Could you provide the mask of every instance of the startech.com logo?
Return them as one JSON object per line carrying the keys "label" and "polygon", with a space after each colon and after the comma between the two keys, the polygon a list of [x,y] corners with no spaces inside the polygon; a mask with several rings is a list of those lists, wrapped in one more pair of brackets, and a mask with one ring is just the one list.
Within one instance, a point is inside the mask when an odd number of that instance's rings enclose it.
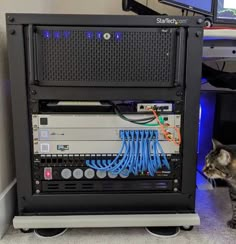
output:
{"label": "startech.com logo", "polygon": [[182,21],[177,20],[174,18],[163,18],[165,19],[161,18],[156,18],[156,23],[159,24],[173,24],[178,25],[185,22],[187,21],[181,20]]}

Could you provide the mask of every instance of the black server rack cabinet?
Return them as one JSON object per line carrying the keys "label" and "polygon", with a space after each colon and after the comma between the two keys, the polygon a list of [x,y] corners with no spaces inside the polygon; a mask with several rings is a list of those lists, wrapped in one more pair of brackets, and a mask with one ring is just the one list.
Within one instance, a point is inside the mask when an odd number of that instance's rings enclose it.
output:
{"label": "black server rack cabinet", "polygon": [[[49,15],[29,14],[6,14],[9,57],[10,75],[12,87],[12,102],[18,202],[18,215],[24,216],[28,215],[103,214],[132,214],[195,213],[195,179],[201,69],[203,25],[203,20],[198,17],[134,16]],[[148,103],[157,101],[168,105],[161,108],[162,113],[171,103],[173,106],[171,112],[181,116],[181,127],[182,142],[177,155],[167,155],[171,165],[170,171],[159,175],[151,176],[138,174],[106,179],[100,175],[94,176],[94,171],[82,172],[79,166],[84,167],[89,157],[98,157],[91,152],[89,156],[80,149],[82,144],[78,144],[78,151],[65,153],[69,147],[64,140],[55,148],[62,153],[51,152],[52,144],[41,144],[41,148],[35,150],[40,142],[39,135],[35,133],[38,129],[33,119],[38,118],[41,126],[50,125],[52,116],[59,116],[54,128],[63,123],[65,128],[74,121],[73,115],[88,114],[97,116],[105,114],[115,115],[109,106],[96,106],[102,101],[123,102],[125,114],[127,102],[131,104],[131,114],[137,116],[137,104]],[[47,137],[47,131],[43,131],[40,137]],[[86,130],[86,121],[81,126],[82,130]],[[101,140],[97,148],[106,143]],[[95,128],[94,134],[101,136]],[[103,157],[112,157],[112,155],[99,155]],[[92,147],[92,141],[85,149]],[[71,116],[60,120],[61,116]],[[91,106],[85,106],[88,100]],[[87,178],[82,179],[84,173]],[[49,135],[55,136],[56,132]],[[90,140],[85,137],[84,141]]]}

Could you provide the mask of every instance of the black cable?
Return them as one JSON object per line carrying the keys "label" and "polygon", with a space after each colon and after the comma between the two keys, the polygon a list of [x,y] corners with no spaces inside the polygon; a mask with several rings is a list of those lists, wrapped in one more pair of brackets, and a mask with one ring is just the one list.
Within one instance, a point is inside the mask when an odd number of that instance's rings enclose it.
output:
{"label": "black cable", "polygon": [[224,71],[226,64],[226,62],[224,61],[221,71]]}
{"label": "black cable", "polygon": [[[128,118],[122,114],[116,109],[114,109],[115,113],[122,119],[129,122],[140,125],[144,125],[153,121],[154,119],[155,121],[155,117],[148,120],[146,120],[147,118],[145,120],[143,119],[137,120],[133,120]],[[146,121],[144,122],[138,122],[140,121]]]}
{"label": "black cable", "polygon": [[216,62],[217,69],[220,71],[220,68],[218,63]]}
{"label": "black cable", "polygon": [[155,119],[155,118],[154,116],[146,118],[140,119],[130,119],[123,115],[117,106],[114,104],[114,108],[113,106],[115,112],[121,116],[121,117],[127,119],[125,120],[136,122],[140,122],[144,121],[144,122],[148,121],[152,120],[151,121]]}
{"label": "black cable", "polygon": [[130,119],[123,115],[119,109],[117,105],[111,102],[107,102],[111,105],[112,105],[113,108],[115,113],[122,119],[129,122],[140,125],[144,125],[151,122],[155,120],[155,116],[150,117],[141,119]]}

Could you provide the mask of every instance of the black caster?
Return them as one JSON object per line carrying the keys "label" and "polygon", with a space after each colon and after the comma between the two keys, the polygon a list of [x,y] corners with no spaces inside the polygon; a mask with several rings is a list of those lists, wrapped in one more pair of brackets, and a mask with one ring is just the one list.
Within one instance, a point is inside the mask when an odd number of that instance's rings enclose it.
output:
{"label": "black caster", "polygon": [[68,230],[65,228],[52,228],[50,229],[35,229],[34,232],[37,237],[42,238],[52,238],[61,236]]}
{"label": "black caster", "polygon": [[184,231],[189,231],[193,230],[193,226],[181,226],[180,229]]}
{"label": "black caster", "polygon": [[147,227],[145,228],[148,233],[156,237],[163,238],[170,238],[175,237],[180,233],[180,229],[181,228],[173,226],[175,227]]}
{"label": "black caster", "polygon": [[33,229],[21,229],[19,230],[23,233],[32,233],[33,231]]}

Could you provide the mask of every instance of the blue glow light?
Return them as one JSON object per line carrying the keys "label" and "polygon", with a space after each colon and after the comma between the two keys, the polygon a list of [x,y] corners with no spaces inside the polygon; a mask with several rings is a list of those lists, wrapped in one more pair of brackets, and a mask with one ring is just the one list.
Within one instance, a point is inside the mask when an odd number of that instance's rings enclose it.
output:
{"label": "blue glow light", "polygon": [[96,35],[97,39],[101,40],[103,36],[103,33],[101,32],[97,32]]}
{"label": "blue glow light", "polygon": [[55,39],[59,39],[60,37],[60,32],[56,31],[53,33]]}
{"label": "blue glow light", "polygon": [[87,39],[92,39],[94,35],[93,32],[86,32],[86,35]]}
{"label": "blue glow light", "polygon": [[120,32],[115,32],[115,38],[116,40],[120,40],[122,37],[122,33]]}
{"label": "blue glow light", "polygon": [[211,140],[213,136],[214,124],[215,115],[215,111],[216,95],[213,93],[208,93],[203,92],[201,95],[200,106],[199,120],[199,124],[200,122],[198,134],[199,132],[198,141],[198,170],[199,168],[200,172],[204,165],[205,161],[205,157],[209,152],[212,148],[212,144]]}
{"label": "blue glow light", "polygon": [[50,37],[50,32],[48,31],[43,31],[43,34],[44,38],[49,39]]}
{"label": "blue glow light", "polygon": [[69,38],[71,33],[69,32],[71,31],[64,31],[63,34],[66,39]]}

